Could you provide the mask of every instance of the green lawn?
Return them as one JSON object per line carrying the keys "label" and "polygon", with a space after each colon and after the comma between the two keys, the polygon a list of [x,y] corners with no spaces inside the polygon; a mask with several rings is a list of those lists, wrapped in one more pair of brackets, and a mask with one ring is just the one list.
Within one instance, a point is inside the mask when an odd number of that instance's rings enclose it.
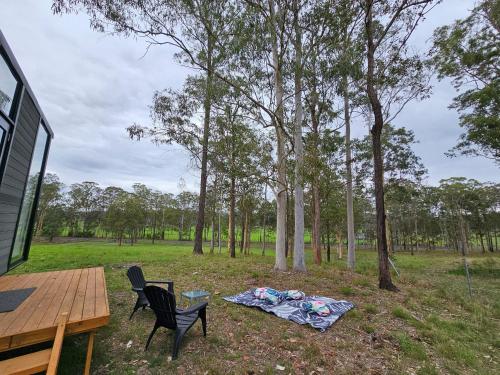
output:
{"label": "green lawn", "polygon": [[[12,273],[34,272],[101,265],[105,267],[112,316],[110,324],[98,332],[92,366],[93,373],[132,374],[220,374],[298,373],[355,374],[387,373],[432,374],[485,374],[500,373],[500,324],[500,258],[499,254],[470,257],[474,297],[468,296],[460,258],[455,254],[398,254],[395,259],[402,276],[395,281],[402,290],[398,293],[380,291],[376,286],[376,253],[367,251],[359,252],[356,274],[345,270],[344,259],[320,266],[313,266],[308,253],[308,274],[275,273],[272,269],[274,259],[271,250],[264,258],[256,248],[253,255],[230,259],[223,248],[222,255],[191,256],[191,245],[160,244],[154,245],[144,243],[119,247],[114,243],[100,242],[81,242],[64,244],[34,244],[28,262],[16,269]],[[206,289],[213,294],[208,313],[208,336],[204,339],[199,322],[186,336],[178,361],[169,361],[172,337],[170,332],[161,329],[155,336],[148,352],[144,352],[143,347],[154,320],[151,310],[139,311],[130,322],[128,317],[135,301],[125,274],[131,264],[141,264],[148,278],[169,278],[175,281],[176,292],[196,288]],[[300,289],[309,294],[319,294],[339,299],[349,299],[357,307],[325,333],[278,318],[255,309],[246,308],[223,301],[222,296],[239,292],[256,286],[270,286],[279,289]],[[86,335],[66,338],[60,366],[60,374],[74,374],[82,370],[86,344]],[[285,371],[276,370],[276,365],[285,366]]]}

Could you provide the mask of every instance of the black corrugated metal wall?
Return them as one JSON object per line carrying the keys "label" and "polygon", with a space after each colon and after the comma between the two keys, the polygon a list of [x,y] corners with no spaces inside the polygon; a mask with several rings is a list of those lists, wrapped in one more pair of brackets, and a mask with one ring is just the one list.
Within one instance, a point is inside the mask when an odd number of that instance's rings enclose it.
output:
{"label": "black corrugated metal wall", "polygon": [[27,90],[25,90],[21,100],[19,115],[14,128],[14,132],[3,177],[0,188],[0,274],[7,272],[10,252],[15,234],[16,226],[22,202],[24,191],[26,185],[38,127],[40,126],[40,115],[36,107]]}

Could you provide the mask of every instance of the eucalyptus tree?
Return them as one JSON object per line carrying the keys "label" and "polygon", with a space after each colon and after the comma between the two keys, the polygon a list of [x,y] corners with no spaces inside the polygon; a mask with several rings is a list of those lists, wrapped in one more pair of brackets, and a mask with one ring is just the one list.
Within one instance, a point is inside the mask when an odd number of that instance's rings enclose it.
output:
{"label": "eucalyptus tree", "polygon": [[121,246],[125,234],[126,228],[126,223],[125,202],[128,198],[128,192],[123,191],[118,194],[115,197],[110,203],[107,208],[103,223],[104,228],[112,233],[119,245]]}
{"label": "eucalyptus tree", "polygon": [[262,135],[246,121],[248,117],[247,108],[238,91],[226,86],[224,93],[213,106],[217,111],[214,115],[214,121],[213,136],[210,146],[213,150],[210,161],[211,168],[221,181],[219,185],[226,194],[228,203],[228,249],[231,257],[235,257],[236,231],[236,206],[238,198],[244,198],[244,194],[254,190],[263,183],[268,183],[268,170],[272,169],[271,148],[269,142],[262,139]]}
{"label": "eucalyptus tree", "polygon": [[[100,197],[102,190],[97,183],[89,181],[85,181],[81,183],[76,183],[71,185],[68,193],[69,203],[69,207],[71,211],[71,226],[72,228],[71,233],[75,236],[83,235],[88,236],[92,235],[98,223]],[[79,230],[81,221],[83,224],[83,228],[81,232]]]}
{"label": "eucalyptus tree", "polygon": [[[263,111],[268,117],[264,119],[260,114],[265,127],[271,126],[275,129],[276,143],[276,180],[274,188],[277,206],[275,265],[276,270],[283,271],[287,269],[286,256],[287,192],[287,165],[286,143],[288,134],[285,128],[285,89],[284,78],[285,56],[289,42],[289,35],[286,31],[286,27],[291,11],[284,0],[270,0],[260,3],[248,1],[244,21],[251,28],[244,30],[254,36],[247,39],[246,43],[241,45],[239,59],[246,62],[246,75],[262,78],[256,82],[260,85],[259,89],[263,90],[260,99],[249,96],[258,111]],[[250,90],[258,88],[252,85]],[[249,92],[246,88],[244,92]]]}
{"label": "eucalyptus tree", "polygon": [[285,248],[286,216],[286,142],[288,134],[285,128],[283,68],[288,39],[285,30],[285,23],[289,19],[290,12],[284,0],[261,2],[233,2],[226,0],[215,2],[207,0],[191,1],[135,0],[124,2],[117,0],[53,0],[53,12],[59,13],[83,10],[89,14],[92,27],[100,32],[109,30],[125,35],[143,36],[150,45],[170,44],[178,48],[181,62],[205,72],[207,94],[203,103],[204,112],[201,155],[200,197],[194,253],[200,253],[204,218],[210,124],[211,92],[212,84],[215,77],[236,88],[251,102],[254,107],[257,121],[276,130],[276,177],[275,189],[277,204],[276,270],[286,270]]}
{"label": "eucalyptus tree", "polygon": [[293,11],[293,21],[294,37],[293,41],[294,49],[294,99],[295,103],[294,126],[294,140],[295,164],[294,208],[294,247],[293,268],[295,271],[306,272],[304,249],[304,183],[303,172],[304,164],[303,125],[303,105],[302,100],[303,82],[302,31],[300,21],[300,16],[302,5],[302,1],[294,0],[292,5]]}
{"label": "eucalyptus tree", "polygon": [[108,234],[107,225],[105,225],[106,215],[112,203],[120,196],[125,192],[121,187],[111,186],[103,188],[99,203],[101,212],[100,219],[101,229],[104,229],[106,238]]}
{"label": "eucalyptus tree", "polygon": [[359,25],[362,19],[360,10],[354,2],[347,0],[340,3],[339,10],[341,22],[339,26],[341,52],[335,67],[341,78],[339,88],[340,94],[343,98],[343,112],[345,132],[345,164],[346,198],[347,240],[348,247],[347,264],[349,269],[354,270],[355,266],[355,250],[356,244],[354,212],[352,164],[351,127],[351,120],[354,109],[359,106],[366,100],[364,95],[356,94],[358,88],[362,77],[362,68],[363,40],[361,31]]}
{"label": "eucalyptus tree", "polygon": [[384,125],[390,123],[409,101],[424,97],[428,94],[429,87],[424,64],[418,55],[410,55],[408,41],[413,32],[428,12],[439,0],[360,0],[364,15],[364,25],[366,40],[366,92],[369,99],[373,120],[371,128],[374,171],[374,182],[376,213],[377,245],[379,264],[379,287],[383,289],[397,290],[391,279],[388,257],[384,200],[384,170],[381,137]]}
{"label": "eucalyptus tree", "polygon": [[209,0],[134,0],[124,2],[120,0],[53,0],[52,11],[57,14],[82,10],[86,11],[90,18],[91,28],[103,32],[110,30],[126,36],[134,35],[143,38],[151,46],[172,45],[179,49],[177,56],[181,63],[204,72],[203,122],[200,136],[200,189],[193,254],[203,254],[202,246],[205,212],[206,191],[208,174],[208,147],[210,131],[210,117],[212,101],[211,91],[215,72],[225,59],[225,48],[224,41],[229,34],[226,22],[233,19],[233,8],[228,0],[214,2]]}
{"label": "eucalyptus tree", "polygon": [[333,234],[336,238],[338,259],[342,259],[342,247],[347,225],[346,224],[345,185],[343,178],[343,169],[344,165],[342,161],[344,152],[343,147],[343,138],[337,130],[326,130],[323,135],[320,143],[321,163],[322,168],[320,172],[324,178],[321,179],[320,192],[321,201],[322,233],[326,236],[327,250],[327,261],[330,262],[331,258],[331,235]]}
{"label": "eucalyptus tree", "polygon": [[191,192],[187,191],[181,191],[175,198],[175,202],[178,213],[178,240],[181,241],[185,240],[184,234],[186,233],[186,225],[187,227],[188,239],[191,239],[191,232],[193,216],[197,199],[198,199],[197,195]]}
{"label": "eucalyptus tree", "polygon": [[453,177],[440,181],[441,198],[442,204],[442,209],[447,216],[452,220],[451,223],[455,229],[455,235],[460,239],[460,250],[463,256],[467,255],[469,252],[469,242],[468,238],[469,228],[466,219],[470,211],[469,199],[471,192],[471,183],[474,181],[469,181],[464,178]]}
{"label": "eucalyptus tree", "polygon": [[[381,137],[384,172],[384,187],[388,195],[383,201],[389,206],[386,212],[386,231],[390,231],[388,241],[392,251],[392,234],[403,234],[405,240],[414,230],[418,216],[416,202],[420,185],[427,171],[420,158],[414,151],[412,147],[416,142],[414,132],[403,127],[396,128],[389,124],[384,126]],[[366,184],[369,180],[369,176],[373,176],[372,149],[372,140],[370,135],[354,143],[354,154],[360,171],[358,175],[365,179]],[[409,224],[412,217],[412,225]]]}
{"label": "eucalyptus tree", "polygon": [[[43,177],[42,187],[39,200],[36,218],[35,233],[37,235],[41,235],[44,227],[46,217],[51,209],[53,207],[62,205],[64,185],[56,174],[48,173]],[[57,216],[52,214],[51,219]],[[59,225],[63,225],[61,221]]]}
{"label": "eucalyptus tree", "polygon": [[456,109],[460,114],[460,126],[465,129],[465,133],[460,136],[460,142],[453,148],[449,154],[478,155],[486,157],[500,164],[500,51],[499,47],[500,31],[500,0],[481,0],[476,3],[469,16],[450,25],[440,27],[435,30],[433,38],[432,60],[437,70],[439,78],[450,77],[454,87],[461,93],[454,98],[451,107]]}
{"label": "eucalyptus tree", "polygon": [[305,176],[311,187],[311,196],[312,200],[311,209],[311,242],[314,260],[316,264],[321,264],[321,199],[320,192],[322,163],[319,151],[322,133],[337,115],[334,108],[335,84],[335,78],[332,72],[333,58],[338,40],[336,32],[337,24],[333,24],[340,18],[334,17],[337,7],[336,2],[332,3],[323,1],[319,1],[312,4],[305,13],[302,23],[305,30],[304,35],[304,55],[303,68],[305,115],[306,122],[309,126],[309,132],[306,137],[306,163]]}

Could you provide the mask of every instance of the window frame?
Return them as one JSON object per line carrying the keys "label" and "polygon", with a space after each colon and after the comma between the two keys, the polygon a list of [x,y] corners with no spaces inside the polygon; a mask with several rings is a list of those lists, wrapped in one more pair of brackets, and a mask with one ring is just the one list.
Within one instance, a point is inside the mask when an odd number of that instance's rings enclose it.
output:
{"label": "window frame", "polygon": [[[29,218],[27,223],[28,229],[21,253],[21,257],[13,262],[12,257],[17,234],[19,227],[23,205],[26,198],[26,190],[28,186],[29,170],[24,187],[22,200],[21,200],[14,233],[14,237],[11,245],[7,268],[9,271],[23,263],[28,259],[34,228],[39,199],[49,153],[50,146],[52,138],[49,130],[42,119],[40,119],[37,132],[44,131],[47,137],[44,149],[40,171],[38,172],[40,176],[36,186],[33,205],[29,214]],[[33,163],[33,159],[35,151],[35,146],[34,146],[30,162],[30,170]],[[35,141],[35,145],[37,141],[39,133],[38,132]]]}
{"label": "window frame", "polygon": [[21,77],[17,73],[14,66],[9,58],[6,50],[0,44],[0,56],[6,64],[17,83],[12,100],[11,109],[10,107],[9,113],[5,113],[4,111],[0,109],[0,113],[9,119],[13,123],[15,123],[18,111],[17,110],[19,106],[21,94],[23,86]]}

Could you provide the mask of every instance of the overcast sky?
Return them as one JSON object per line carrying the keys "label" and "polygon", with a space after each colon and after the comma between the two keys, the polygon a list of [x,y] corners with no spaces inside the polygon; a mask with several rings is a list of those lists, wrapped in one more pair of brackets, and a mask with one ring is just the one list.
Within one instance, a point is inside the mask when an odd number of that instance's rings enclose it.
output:
{"label": "overcast sky", "polygon": [[[87,16],[83,14],[76,15],[54,16],[50,10],[51,0],[0,0],[0,26],[55,133],[48,164],[48,172],[57,173],[66,184],[87,180],[99,182],[102,186],[113,185],[129,188],[135,182],[140,182],[164,191],[177,192],[180,179],[184,178],[188,189],[198,190],[198,172],[191,167],[187,154],[180,147],[165,145],[158,147],[146,141],[136,142],[128,138],[124,128],[135,122],[149,124],[149,106],[154,90],[180,87],[188,71],[174,62],[172,56],[175,51],[168,47],[153,48],[144,57],[145,43],[139,40],[104,35],[90,30]],[[420,143],[413,147],[429,171],[428,183],[437,184],[440,179],[455,176],[463,176],[484,181],[500,181],[499,169],[490,161],[477,158],[448,158],[443,153],[454,145],[460,133],[456,112],[447,108],[456,93],[448,82],[435,82],[432,97],[426,101],[409,105],[393,124],[412,129]],[[416,48],[423,50],[434,28],[465,16],[474,4],[474,0],[445,0],[428,17],[414,35],[413,42]],[[366,134],[366,129],[354,129],[355,134]]]}

